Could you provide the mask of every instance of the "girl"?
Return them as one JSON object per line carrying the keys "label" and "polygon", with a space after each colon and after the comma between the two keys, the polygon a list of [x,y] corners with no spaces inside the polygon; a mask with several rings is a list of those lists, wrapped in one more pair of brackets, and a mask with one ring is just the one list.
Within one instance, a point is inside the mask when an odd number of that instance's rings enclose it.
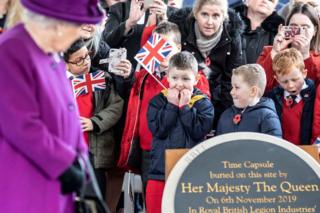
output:
{"label": "girl", "polygon": [[291,13],[287,16],[286,25],[295,27],[300,28],[300,33],[290,38],[285,38],[285,28],[282,26],[280,26],[277,34],[274,40],[273,46],[266,46],[258,59],[257,63],[261,64],[264,68],[266,72],[267,80],[266,92],[268,92],[278,84],[274,78],[272,66],[272,61],[275,55],[279,52],[285,49],[292,47],[298,50],[303,56],[306,69],[308,70],[307,77],[315,81],[316,85],[318,85],[319,81],[320,58],[318,53],[320,48],[319,22],[316,10],[308,4],[298,3],[292,8]]}

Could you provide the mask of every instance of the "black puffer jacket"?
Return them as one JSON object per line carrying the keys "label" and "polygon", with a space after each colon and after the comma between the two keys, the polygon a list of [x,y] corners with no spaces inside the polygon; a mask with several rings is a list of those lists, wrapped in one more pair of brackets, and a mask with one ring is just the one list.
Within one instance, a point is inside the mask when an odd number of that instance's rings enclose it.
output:
{"label": "black puffer jacket", "polygon": [[255,30],[251,30],[251,24],[250,19],[247,18],[247,5],[241,5],[234,10],[240,15],[245,24],[245,29],[242,35],[242,39],[243,47],[245,52],[247,63],[256,63],[257,59],[262,51],[263,47],[268,45],[272,45],[274,38],[277,33],[279,24],[284,24],[284,19],[275,12],[274,12],[262,22],[261,27],[259,27]]}
{"label": "black puffer jacket", "polygon": [[205,66],[205,59],[200,52],[197,47],[194,27],[195,19],[191,14],[192,14],[191,8],[184,8],[177,11],[169,16],[169,21],[176,23],[179,27],[182,35],[182,50],[189,51],[195,56],[199,63],[205,71],[210,85],[211,100],[215,108],[215,116],[214,129],[215,127],[220,115],[225,109],[232,105],[232,99],[230,94],[231,86],[231,77],[233,69],[245,63],[245,58],[242,52],[241,35],[243,24],[239,16],[229,9],[229,21],[225,21],[223,25],[223,30],[221,38],[217,45],[212,49],[208,57],[211,60],[210,65]]}

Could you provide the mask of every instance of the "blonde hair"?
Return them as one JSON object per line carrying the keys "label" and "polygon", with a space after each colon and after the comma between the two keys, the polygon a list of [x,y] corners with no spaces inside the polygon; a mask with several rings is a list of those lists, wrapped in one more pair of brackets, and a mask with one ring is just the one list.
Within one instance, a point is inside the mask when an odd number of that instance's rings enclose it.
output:
{"label": "blonde hair", "polygon": [[257,64],[248,64],[240,66],[238,68],[234,69],[232,73],[233,75],[242,76],[244,82],[248,84],[251,87],[255,86],[259,88],[259,97],[262,97],[264,93],[266,85],[266,76],[264,68],[261,65]]}
{"label": "blonde hair", "polygon": [[207,4],[212,5],[220,6],[222,13],[224,17],[224,20],[227,20],[228,18],[228,1],[226,0],[195,0],[192,11],[194,16],[200,11],[203,6]]}
{"label": "blonde hair", "polygon": [[302,54],[297,50],[294,48],[290,48],[285,50],[284,50],[275,55],[272,62],[272,67],[275,75],[283,75],[287,74],[291,72],[292,67],[295,67],[302,71],[305,69],[305,66]]}

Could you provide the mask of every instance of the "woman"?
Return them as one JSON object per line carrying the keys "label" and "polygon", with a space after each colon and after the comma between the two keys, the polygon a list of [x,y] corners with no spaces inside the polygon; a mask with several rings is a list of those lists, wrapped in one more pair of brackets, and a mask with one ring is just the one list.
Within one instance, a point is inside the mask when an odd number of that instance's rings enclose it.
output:
{"label": "woman", "polygon": [[318,18],[317,13],[313,7],[308,4],[298,3],[292,9],[288,16],[286,21],[286,25],[287,25],[299,28],[299,34],[289,38],[285,38],[285,26],[279,26],[279,31],[274,40],[273,46],[266,46],[258,59],[257,63],[261,64],[264,68],[266,72],[267,80],[267,84],[265,93],[273,89],[277,84],[277,83],[274,77],[272,66],[272,60],[275,55],[279,52],[289,47],[293,47],[300,51],[304,58],[305,66],[308,71],[307,77],[315,81],[317,86],[319,82],[320,72],[320,58],[319,54],[320,46],[320,36],[319,27],[320,27]]}
{"label": "woman", "polygon": [[80,188],[84,179],[84,174],[80,167],[78,158],[86,158],[86,147],[83,141],[77,113],[69,83],[66,77],[65,65],[60,58],[58,53],[62,52],[68,48],[74,41],[80,37],[80,27],[82,23],[96,24],[104,17],[94,1],[80,0],[75,4],[70,0],[53,1],[49,0],[22,0],[22,4],[25,8],[25,16],[23,22],[0,36],[0,65],[1,69],[0,76],[0,89],[4,92],[1,96],[0,113],[1,120],[0,125],[0,168],[2,172],[0,177],[1,205],[1,212],[48,212],[52,213],[67,212],[74,212],[73,193]]}
{"label": "woman", "polygon": [[220,115],[225,109],[232,105],[232,99],[230,95],[231,85],[231,75],[232,69],[236,68],[244,63],[244,57],[242,53],[241,37],[240,33],[242,27],[242,23],[239,17],[231,11],[228,14],[228,2],[225,0],[196,0],[192,10],[188,8],[181,9],[168,17],[170,21],[178,24],[182,35],[182,49],[191,52],[196,58],[204,70],[210,84],[211,100],[215,108],[215,116],[214,129],[215,127]]}
{"label": "woman", "polygon": [[90,52],[91,60],[91,67],[95,70],[99,69],[102,70],[108,70],[108,65],[109,64],[105,63],[100,64],[100,60],[102,59],[106,59],[108,56],[110,48],[108,44],[102,39],[101,39],[103,28],[103,26],[99,25],[86,24],[82,25],[81,30],[82,37],[86,43],[87,47]]}
{"label": "woman", "polygon": [[278,0],[245,0],[246,4],[241,5],[235,9],[240,15],[246,26],[244,31],[242,35],[245,52],[247,63],[255,63],[262,51],[264,46],[272,44],[277,31],[279,25],[284,23],[284,19],[278,15],[275,10]]}

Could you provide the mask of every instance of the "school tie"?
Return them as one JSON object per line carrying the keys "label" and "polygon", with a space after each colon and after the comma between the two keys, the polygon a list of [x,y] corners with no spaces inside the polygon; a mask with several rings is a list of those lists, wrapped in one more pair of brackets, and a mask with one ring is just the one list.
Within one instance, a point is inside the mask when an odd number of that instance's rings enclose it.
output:
{"label": "school tie", "polygon": [[287,97],[286,95],[285,102],[286,100],[286,105],[289,107],[293,107],[296,102],[296,100],[297,96],[295,95],[288,95]]}

